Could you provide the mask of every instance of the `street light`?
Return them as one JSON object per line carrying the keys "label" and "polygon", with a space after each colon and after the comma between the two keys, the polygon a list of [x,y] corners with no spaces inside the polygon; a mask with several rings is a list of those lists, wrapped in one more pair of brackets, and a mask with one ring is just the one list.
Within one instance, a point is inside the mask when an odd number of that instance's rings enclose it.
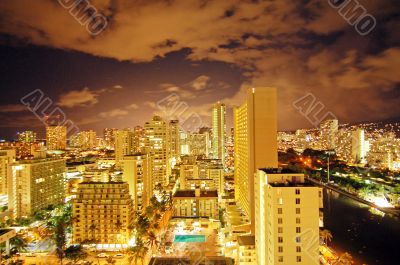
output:
{"label": "street light", "polygon": [[335,151],[333,150],[327,150],[326,152],[325,150],[325,154],[329,155],[328,156],[327,163],[327,174],[328,180],[327,182],[329,185],[330,181],[330,157],[331,155],[335,155]]}

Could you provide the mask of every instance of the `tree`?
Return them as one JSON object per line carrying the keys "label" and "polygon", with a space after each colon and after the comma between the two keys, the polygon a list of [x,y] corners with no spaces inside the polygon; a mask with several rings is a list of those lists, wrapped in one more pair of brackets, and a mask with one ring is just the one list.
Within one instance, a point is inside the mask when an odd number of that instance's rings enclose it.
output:
{"label": "tree", "polygon": [[78,261],[83,260],[88,256],[86,252],[84,251],[83,250],[81,245],[72,245],[65,250],[65,257],[70,260],[71,260],[75,265]]}
{"label": "tree", "polygon": [[153,249],[158,247],[160,242],[157,239],[157,235],[153,232],[155,231],[149,231],[147,235],[147,243],[152,251]]}
{"label": "tree", "polygon": [[325,229],[320,232],[320,236],[324,241],[327,246],[328,246],[328,243],[332,241],[333,237],[331,232],[329,230]]}
{"label": "tree", "polygon": [[60,206],[53,211],[53,216],[49,223],[49,226],[53,233],[53,238],[56,244],[56,253],[60,261],[61,265],[65,256],[66,240],[66,233],[69,226],[70,228],[72,221],[72,208],[71,204],[66,204]]}
{"label": "tree", "polygon": [[108,256],[106,260],[107,264],[115,264],[116,262],[114,258],[110,256],[109,257]]}

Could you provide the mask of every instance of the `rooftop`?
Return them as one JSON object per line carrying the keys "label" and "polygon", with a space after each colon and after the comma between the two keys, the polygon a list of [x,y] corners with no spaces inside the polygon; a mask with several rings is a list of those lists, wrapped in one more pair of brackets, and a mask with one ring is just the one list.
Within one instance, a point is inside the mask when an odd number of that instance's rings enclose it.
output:
{"label": "rooftop", "polygon": [[242,235],[244,236],[239,236],[238,238],[238,242],[239,246],[254,246],[255,244],[255,236],[253,235]]}
{"label": "rooftop", "polygon": [[284,182],[277,182],[267,183],[273,187],[315,187],[315,185],[307,181],[305,182],[297,182],[288,181]]}
{"label": "rooftop", "polygon": [[[186,197],[195,198],[196,191],[194,190],[179,190],[177,191],[176,191],[173,197]],[[218,197],[218,191],[214,190],[201,190],[200,193],[200,197]]]}
{"label": "rooftop", "polygon": [[303,174],[302,172],[298,172],[294,170],[287,168],[262,168],[258,169],[261,170],[268,174]]}

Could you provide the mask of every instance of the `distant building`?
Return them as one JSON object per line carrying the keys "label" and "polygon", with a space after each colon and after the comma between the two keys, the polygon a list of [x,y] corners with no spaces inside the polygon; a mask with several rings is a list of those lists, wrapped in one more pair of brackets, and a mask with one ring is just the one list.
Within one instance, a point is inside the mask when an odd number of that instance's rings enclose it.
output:
{"label": "distant building", "polygon": [[132,131],[129,129],[122,129],[124,130],[119,130],[115,132],[115,162],[118,167],[120,167],[123,159],[125,155],[131,155],[133,152],[133,139],[134,139]]}
{"label": "distant building", "polygon": [[365,163],[366,161],[366,157],[367,153],[369,150],[369,142],[365,140],[365,135],[364,130],[360,128],[352,132],[352,145],[351,143],[352,151],[352,159],[354,163]]}
{"label": "distant building", "polygon": [[322,141],[322,149],[329,150],[336,150],[337,144],[338,124],[338,120],[334,119],[331,119],[321,122],[320,127],[320,138]]}
{"label": "distant building", "polygon": [[192,159],[194,160],[185,162],[180,165],[180,189],[189,189],[193,190],[199,188],[202,190],[216,190],[219,194],[223,194],[223,184],[224,172],[223,167],[219,159]]}
{"label": "distant building", "polygon": [[275,168],[278,166],[277,137],[277,92],[275,88],[255,88],[247,90],[247,98],[243,105],[234,109],[234,121],[235,161],[235,169],[234,173],[235,183],[235,198],[250,219],[252,226],[252,232],[254,229],[254,177],[259,168]]}
{"label": "distant building", "polygon": [[34,159],[30,160],[21,160],[11,165],[11,176],[9,184],[9,208],[14,218],[28,217],[36,212],[36,211],[44,209],[51,205],[57,205],[63,203],[65,192],[65,180],[66,164],[64,159]]}
{"label": "distant building", "polygon": [[255,241],[258,265],[269,265],[282,264],[286,265],[301,264],[319,264],[319,229],[321,221],[320,216],[320,208],[323,208],[322,189],[305,182],[303,174],[287,173],[280,173],[278,169],[262,169],[257,172],[255,184]]}
{"label": "distant building", "polygon": [[189,134],[183,131],[180,131],[180,153],[182,156],[185,155],[190,155],[190,147]]}
{"label": "distant building", "polygon": [[105,145],[107,149],[114,149],[115,145],[115,135],[118,130],[115,128],[105,128],[103,131],[103,138],[105,142]]}
{"label": "distant building", "polygon": [[199,217],[219,219],[218,218],[219,209],[218,204],[218,191],[210,191],[197,189],[195,190],[179,190],[173,195],[174,209],[173,217]]}
{"label": "distant building", "polygon": [[131,238],[131,231],[129,227],[132,225],[134,219],[133,204],[129,194],[129,188],[127,183],[123,182],[83,182],[78,185],[76,197],[72,202],[73,208],[73,219],[76,220],[73,224],[72,242],[76,244],[94,242],[99,245],[106,245],[105,248],[112,248],[116,245],[122,246],[127,244]]}
{"label": "distant building", "polygon": [[123,170],[123,174],[122,181],[129,183],[129,193],[133,200],[133,209],[136,211],[140,211],[146,208],[149,204],[150,199],[153,193],[154,188],[152,184],[152,160],[150,156],[151,155],[138,153],[137,154],[125,156],[123,160],[122,166]]}
{"label": "distant building", "polygon": [[84,150],[89,150],[93,149],[98,146],[97,145],[97,137],[96,132],[92,130],[87,130],[89,131],[82,131],[71,137],[70,142],[70,146],[77,147]]}
{"label": "distant building", "polygon": [[226,108],[225,104],[219,102],[214,105],[212,111],[212,140],[213,158],[217,159],[221,159],[223,166],[225,162],[225,149],[226,127]]}
{"label": "distant building", "polygon": [[46,144],[47,150],[52,150],[50,151],[59,150],[64,150],[66,149],[67,137],[67,128],[64,126],[55,126],[51,125],[46,127]]}
{"label": "distant building", "polygon": [[170,120],[168,126],[168,142],[169,158],[174,160],[177,161],[180,159],[180,131],[179,120]]}
{"label": "distant building", "polygon": [[19,142],[28,143],[32,143],[36,142],[36,140],[37,134],[35,132],[31,131],[26,131],[18,133],[18,140]]}
{"label": "distant building", "polygon": [[200,156],[209,157],[210,151],[210,134],[208,133],[201,133],[203,134],[197,133],[192,133],[190,134],[189,135],[189,145],[190,155],[196,156]]}
{"label": "distant building", "polygon": [[143,127],[139,126],[135,126],[133,130],[133,148],[132,152],[135,153],[140,153],[144,151],[145,143],[145,131]]}

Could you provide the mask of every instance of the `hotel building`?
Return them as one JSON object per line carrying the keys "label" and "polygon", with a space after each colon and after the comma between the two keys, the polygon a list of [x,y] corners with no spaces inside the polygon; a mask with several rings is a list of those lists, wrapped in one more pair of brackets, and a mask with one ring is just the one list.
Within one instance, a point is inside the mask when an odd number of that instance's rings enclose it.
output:
{"label": "hotel building", "polygon": [[128,243],[131,237],[131,232],[130,227],[134,220],[133,204],[129,192],[128,184],[124,182],[83,182],[78,185],[76,197],[72,202],[73,208],[73,219],[76,220],[73,224],[73,229],[72,242],[77,244],[79,243],[92,242],[110,247],[115,244],[124,245]]}
{"label": "hotel building", "polygon": [[306,182],[303,174],[287,173],[282,173],[279,169],[260,169],[256,175],[255,196],[255,241],[258,265],[268,265],[319,264],[319,244],[320,208],[323,208],[322,189]]}
{"label": "hotel building", "polygon": [[46,208],[51,205],[57,205],[63,202],[65,195],[65,184],[66,164],[64,159],[43,159],[21,160],[11,165],[11,176],[9,184],[9,208],[14,218],[28,217],[37,211]]}
{"label": "hotel building", "polygon": [[235,184],[235,198],[251,220],[251,228],[254,232],[254,179],[258,168],[274,168],[278,167],[277,137],[277,92],[275,88],[267,88],[261,87],[248,90],[245,103],[241,106],[234,109],[234,131],[235,153],[235,168],[234,172]]}

